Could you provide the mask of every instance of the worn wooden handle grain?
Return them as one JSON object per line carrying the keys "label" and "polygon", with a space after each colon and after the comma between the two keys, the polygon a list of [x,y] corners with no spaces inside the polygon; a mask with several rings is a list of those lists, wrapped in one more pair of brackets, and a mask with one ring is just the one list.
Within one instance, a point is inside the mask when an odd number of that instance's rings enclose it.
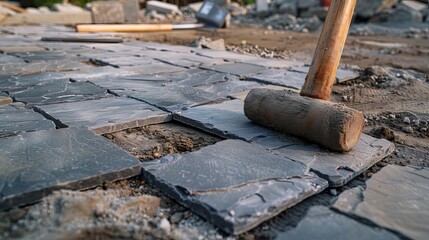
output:
{"label": "worn wooden handle grain", "polygon": [[306,78],[300,94],[306,96],[319,99],[328,100],[330,97],[331,89],[335,79],[336,73],[347,36],[350,25],[357,0],[332,0],[326,18],[313,58],[311,66]]}
{"label": "worn wooden handle grain", "polygon": [[79,32],[137,32],[158,31],[166,31],[174,29],[172,24],[81,24],[76,26],[76,31]]}

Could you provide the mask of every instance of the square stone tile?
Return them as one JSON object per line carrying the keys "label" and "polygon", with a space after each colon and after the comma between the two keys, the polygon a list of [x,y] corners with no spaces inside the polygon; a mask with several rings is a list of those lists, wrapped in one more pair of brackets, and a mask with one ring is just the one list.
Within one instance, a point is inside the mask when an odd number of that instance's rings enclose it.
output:
{"label": "square stone tile", "polygon": [[316,206],[311,208],[310,208],[305,218],[299,222],[297,227],[285,233],[280,233],[277,237],[277,239],[312,239],[329,240],[336,239],[359,240],[365,239],[370,240],[376,239],[383,240],[399,240],[400,238],[388,231],[375,227],[371,227],[346,216],[335,212],[323,206]]}
{"label": "square stone tile", "polygon": [[177,201],[208,220],[227,233],[238,234],[254,227],[260,223],[278,214],[282,211],[321,191],[327,187],[327,182],[308,171],[307,167],[301,163],[285,159],[269,153],[264,149],[240,140],[226,140],[191,153],[182,155],[170,155],[158,160],[143,163],[143,177],[146,181]]}
{"label": "square stone tile", "polygon": [[209,104],[183,110],[174,114],[173,119],[175,120],[225,138],[241,139],[247,141],[251,141],[259,138],[263,138],[274,134],[274,132],[266,128],[260,126],[252,122],[244,115],[243,108],[244,103],[240,100],[230,100],[232,101],[227,101],[217,104]]}
{"label": "square stone tile", "polygon": [[167,113],[143,102],[128,98],[113,97],[96,100],[82,101],[78,102],[47,105],[38,107],[40,111],[56,120],[59,125],[72,126],[85,126],[99,134],[114,132],[129,128],[133,128],[152,124],[156,124],[169,121],[171,120],[171,116]]}
{"label": "square stone tile", "polygon": [[57,80],[47,84],[42,84],[38,85],[30,86],[26,88],[20,89],[19,88],[9,91],[9,94],[17,101],[23,102],[30,106],[41,105],[53,104],[58,103],[71,102],[95,99],[112,96],[113,95],[108,94],[106,89],[104,89],[92,83],[88,82],[72,82],[68,80]]}
{"label": "square stone tile", "polygon": [[17,133],[34,131],[51,129],[55,129],[55,124],[51,121],[45,118],[40,114],[33,111],[29,109],[18,109],[12,106],[0,106],[0,137],[4,137],[19,134]]}
{"label": "square stone tile", "polygon": [[144,85],[144,88],[137,91],[121,90],[112,90],[117,94],[121,96],[127,96],[146,102],[159,108],[163,109],[167,111],[179,111],[190,107],[199,105],[215,101],[222,99],[223,98],[214,94],[195,88],[171,85],[163,86],[158,86]]}
{"label": "square stone tile", "polygon": [[263,72],[267,69],[265,68],[260,66],[242,63],[226,63],[228,64],[224,64],[202,67],[205,69],[216,71],[229,74],[240,76],[242,77],[251,75]]}
{"label": "square stone tile", "polygon": [[335,187],[342,186],[361,173],[394,151],[394,144],[386,140],[373,138],[367,135],[363,134],[357,146],[351,151],[347,153],[339,153],[330,151],[294,137],[280,134],[262,126],[256,124],[249,120],[244,114],[243,108],[244,104],[241,100],[233,100],[220,103],[200,106],[174,113],[173,119],[219,136],[229,138],[242,139],[246,141],[252,142],[267,149],[272,153],[288,159],[291,159],[305,164],[322,177],[329,181],[331,187]]}
{"label": "square stone tile", "polygon": [[410,239],[424,240],[428,238],[429,234],[429,227],[426,222],[429,218],[429,207],[428,203],[429,195],[429,168],[410,166],[405,167],[392,165],[388,165],[372,176],[366,183],[366,189],[359,187],[341,193],[333,207],[339,211],[365,219],[380,226],[397,232]]}
{"label": "square stone tile", "polygon": [[80,190],[102,185],[103,183],[136,176],[141,172],[139,161],[122,150],[113,145],[105,138],[97,136],[88,130],[69,128],[70,129],[47,130],[21,134],[17,136],[5,138],[0,138],[0,168],[8,170],[0,172],[0,209],[6,209],[36,202],[53,191],[61,189],[69,189]]}
{"label": "square stone tile", "polygon": [[270,69],[263,72],[253,75],[246,79],[246,80],[250,81],[254,81],[266,84],[281,86],[292,88],[299,90],[300,90],[303,85],[305,81],[306,73],[288,71],[284,70]]}

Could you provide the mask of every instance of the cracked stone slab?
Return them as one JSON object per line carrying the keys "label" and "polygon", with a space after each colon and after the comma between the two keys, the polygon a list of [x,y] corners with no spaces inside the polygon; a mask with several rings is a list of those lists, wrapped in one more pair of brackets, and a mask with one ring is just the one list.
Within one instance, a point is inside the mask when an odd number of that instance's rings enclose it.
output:
{"label": "cracked stone slab", "polygon": [[[336,83],[340,83],[358,78],[359,76],[359,72],[356,70],[351,69],[347,69],[339,68],[338,70],[337,68],[336,79]],[[293,71],[302,73],[307,74],[308,72],[310,67],[308,66],[302,66],[300,67],[292,67],[291,70]]]}
{"label": "cracked stone slab", "polygon": [[104,98],[97,100],[92,100],[77,102],[57,104],[47,105],[38,107],[39,111],[54,118],[58,125],[75,126],[85,126],[92,130],[97,134],[101,134],[119,131],[125,129],[139,127],[152,124],[156,124],[166,122],[171,120],[171,116],[167,113],[159,109],[145,103],[133,99],[116,97],[112,97],[110,98]]}
{"label": "cracked stone slab", "polygon": [[303,85],[305,81],[306,75],[305,73],[288,71],[283,70],[271,69],[270,69],[263,72],[253,75],[246,79],[248,81],[254,81],[266,84],[270,84],[274,85],[287,87],[292,88],[299,90],[300,90]]}
{"label": "cracked stone slab", "polygon": [[399,240],[400,238],[386,230],[366,225],[344,215],[335,212],[326,207],[320,206],[316,206],[309,209],[305,218],[298,223],[297,227],[285,233],[280,233],[277,237],[277,239],[312,239],[329,240],[336,239],[359,240],[371,240],[375,239],[382,240]]}
{"label": "cracked stone slab", "polygon": [[301,163],[285,159],[269,153],[264,149],[240,140],[225,140],[191,153],[180,155],[170,155],[158,160],[142,164],[143,170],[143,177],[146,181],[177,201],[208,220],[227,233],[239,234],[252,228],[264,221],[275,216],[284,210],[297,204],[303,200],[322,191],[327,187],[327,182],[308,171],[307,167]]}
{"label": "cracked stone slab", "polygon": [[243,63],[226,63],[228,64],[223,64],[211,66],[206,66],[202,68],[206,69],[224,73],[240,76],[242,77],[251,75],[256,74],[262,72],[266,70],[266,68],[260,66]]}
{"label": "cracked stone slab", "polygon": [[135,176],[141,173],[139,161],[122,150],[113,145],[105,138],[97,136],[88,130],[80,128],[67,128],[69,129],[48,130],[26,133],[15,136],[0,139],[0,168],[9,170],[0,172],[0,209],[6,209],[36,202],[53,191],[63,189],[81,190],[98,186],[104,183]]}
{"label": "cracked stone slab", "polygon": [[[149,58],[134,56],[123,56],[109,57],[103,56],[105,57],[92,57],[90,58],[91,62],[95,63],[95,64],[103,66],[108,65],[118,68],[126,66],[141,66],[154,64],[158,64],[159,62],[153,59]],[[103,53],[99,54],[97,55],[106,55]]]}
{"label": "cracked stone slab", "polygon": [[0,92],[0,106],[7,105],[11,103],[12,103],[12,99],[5,93]]}
{"label": "cracked stone slab", "polygon": [[144,85],[143,88],[137,91],[121,90],[113,90],[113,92],[119,95],[123,96],[127,96],[146,102],[159,108],[163,109],[167,111],[176,111],[203,104],[211,102],[220,100],[222,98],[214,94],[195,88],[171,85],[163,86]]}
{"label": "cracked stone slab", "polygon": [[30,106],[41,105],[54,104],[59,103],[81,101],[86,100],[97,99],[111,96],[106,90],[92,83],[88,82],[72,82],[68,80],[57,80],[47,84],[43,84],[31,86],[21,89],[18,88],[8,92],[16,101],[23,102]]}
{"label": "cracked stone slab", "polygon": [[216,104],[204,105],[183,110],[174,114],[173,119],[180,122],[184,123],[208,132],[225,138],[241,139],[247,141],[251,141],[259,138],[263,138],[274,134],[274,132],[266,128],[260,126],[252,122],[244,115],[243,108],[244,103],[240,100],[232,100]]}
{"label": "cracked stone slab", "polygon": [[42,130],[55,129],[55,124],[51,121],[44,118],[41,114],[37,113],[32,110],[28,109],[18,109],[12,106],[0,106],[0,137],[15,135],[22,132],[28,132]]}
{"label": "cracked stone slab", "polygon": [[351,151],[344,153],[333,152],[318,146],[291,136],[281,135],[271,136],[267,138],[255,140],[255,143],[264,147],[274,154],[290,159],[304,163],[320,176],[328,181],[331,187],[337,187],[342,186],[393,152],[395,148],[394,144],[384,139],[377,139],[363,133],[361,138],[355,147]]}
{"label": "cracked stone slab", "polygon": [[370,221],[373,223],[401,234],[411,239],[422,240],[427,239],[429,235],[429,228],[427,221],[429,218],[429,208],[428,204],[429,196],[429,168],[410,166],[405,167],[392,165],[388,165],[372,176],[366,183],[366,189],[359,187],[341,193],[333,207],[339,211],[359,217]]}
{"label": "cracked stone slab", "polygon": [[363,134],[356,147],[351,151],[347,153],[342,153],[332,152],[294,137],[279,134],[269,129],[254,123],[247,118],[244,114],[243,108],[244,104],[241,100],[232,100],[216,104],[204,105],[174,113],[173,119],[200,129],[222,137],[240,139],[254,143],[267,149],[272,153],[288,159],[298,161],[309,166],[314,171],[329,182],[331,187],[335,187],[342,186],[361,173],[394,151],[394,145],[390,142],[383,139],[376,139],[367,135]]}
{"label": "cracked stone slab", "polygon": [[226,62],[222,59],[217,59],[201,56],[191,53],[177,53],[171,52],[167,54],[159,54],[154,58],[156,59],[170,64],[188,68],[195,67],[209,66],[219,64],[225,63]]}

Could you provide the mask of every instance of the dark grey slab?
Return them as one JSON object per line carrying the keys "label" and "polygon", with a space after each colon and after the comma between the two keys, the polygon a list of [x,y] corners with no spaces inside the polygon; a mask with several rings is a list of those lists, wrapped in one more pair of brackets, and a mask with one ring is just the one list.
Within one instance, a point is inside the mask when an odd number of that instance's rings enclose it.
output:
{"label": "dark grey slab", "polygon": [[28,109],[17,109],[12,106],[0,106],[0,137],[15,135],[22,132],[38,131],[39,130],[55,129],[55,124],[51,121],[44,118],[41,114],[37,113],[32,110]]}
{"label": "dark grey slab", "polygon": [[107,139],[97,136],[88,130],[69,128],[70,129],[48,130],[21,134],[17,136],[0,139],[0,168],[8,171],[0,171],[0,209],[5,209],[35,202],[55,190],[62,189],[73,189],[78,190],[87,189],[111,181],[127,178],[138,175],[141,171],[139,161],[122,150],[110,143]]}
{"label": "dark grey slab", "polygon": [[298,161],[307,165],[320,176],[327,180],[332,188],[342,186],[393,152],[395,148],[394,144],[384,139],[376,139],[363,133],[358,143],[351,151],[344,153],[333,152],[313,144],[295,138],[282,135],[256,140],[256,144],[264,146],[274,154]]}
{"label": "dark grey slab", "polygon": [[[336,79],[336,83],[339,83],[355,79],[359,77],[359,72],[355,70],[351,69],[347,69],[339,68],[338,70],[337,68]],[[310,67],[308,66],[302,66],[298,67],[292,67],[291,70],[294,71],[306,74],[308,73]]]}
{"label": "dark grey slab", "polygon": [[46,72],[67,71],[78,70],[88,68],[92,66],[81,62],[76,61],[58,60],[54,60],[52,61],[41,62],[23,63],[12,63],[0,64],[0,76],[6,76],[24,74],[39,73]]}
{"label": "dark grey slab", "polygon": [[209,66],[218,64],[222,64],[226,62],[222,59],[215,59],[197,55],[193,53],[181,53],[170,52],[166,53],[160,53],[154,58],[156,59],[170,64],[188,68],[195,67]]}
{"label": "dark grey slab", "polygon": [[262,83],[269,84],[297,89],[300,90],[303,85],[305,81],[306,74],[304,73],[273,69],[270,69],[263,72],[253,75],[246,79],[246,80],[250,81],[254,81]]}
{"label": "dark grey slab", "polygon": [[39,110],[55,119],[61,124],[68,126],[85,126],[92,130],[98,134],[120,131],[120,130],[165,122],[171,120],[171,116],[167,113],[145,103],[132,99],[126,98],[112,97],[97,100],[93,100],[69,103],[47,105],[39,107]]}
{"label": "dark grey slab", "polygon": [[163,86],[158,86],[144,85],[143,88],[136,91],[131,91],[127,90],[123,91],[119,90],[114,90],[114,92],[122,96],[128,96],[148,103],[162,109],[169,111],[176,111],[188,108],[194,106],[218,100],[222,98],[216,95],[199,89],[187,87],[171,85]]}
{"label": "dark grey slab", "polygon": [[18,88],[8,92],[16,101],[23,102],[30,106],[51,104],[69,102],[97,99],[112,96],[106,92],[108,91],[92,83],[88,82],[72,82],[68,80],[57,80],[47,84],[43,84],[31,86],[23,89]]}
{"label": "dark grey slab", "polygon": [[50,61],[59,60],[63,60],[67,59],[67,61],[73,60],[74,61],[88,61],[89,59],[78,55],[76,54],[68,54],[62,51],[38,51],[34,52],[26,52],[12,53],[13,55],[18,57],[26,61],[27,62]]}
{"label": "dark grey slab", "polygon": [[219,96],[225,97],[233,95],[238,95],[236,94],[247,92],[254,88],[258,88],[264,85],[256,82],[243,81],[237,80],[227,80],[229,81],[220,82],[208,85],[204,85],[196,87],[197,88],[205,91],[211,93],[215,94]]}
{"label": "dark grey slab", "polygon": [[24,60],[17,57],[11,55],[1,54],[0,55],[0,64],[9,63],[17,63],[22,62],[20,63],[24,62]]}
{"label": "dark grey slab", "polygon": [[317,206],[310,208],[305,218],[299,222],[297,227],[285,233],[280,233],[277,237],[277,239],[310,239],[329,240],[336,239],[359,240],[399,240],[400,238],[385,230],[378,228],[368,226],[345,216],[334,212],[326,207],[320,206]]}
{"label": "dark grey slab", "polygon": [[427,221],[429,218],[429,207],[428,203],[429,195],[429,169],[425,168],[410,166],[404,167],[400,166],[388,165],[372,176],[366,183],[366,189],[360,188],[355,188],[342,193],[333,207],[340,211],[366,219],[380,226],[397,232],[411,239],[423,240],[428,239],[429,233],[429,228]]}
{"label": "dark grey slab", "polygon": [[[93,57],[91,58],[91,62],[102,66],[109,65],[117,68],[127,66],[142,66],[154,64],[158,64],[160,62],[159,61],[149,58],[134,56],[123,56],[109,57],[103,56],[105,57]],[[100,55],[104,55],[104,53],[102,54],[98,54]]]}
{"label": "dark grey slab", "polygon": [[57,80],[64,81],[68,80],[67,74],[64,72],[47,72],[45,73],[39,73],[22,75],[12,76],[0,76],[0,90],[5,90],[10,91],[14,89],[23,89],[32,86],[43,84],[51,83],[57,81]]}
{"label": "dark grey slab", "polygon": [[289,160],[270,154],[266,150],[240,140],[226,140],[185,155],[171,155],[155,161],[143,163],[143,178],[150,184],[158,188],[166,194],[208,220],[227,233],[237,234],[248,230],[308,197],[318,193],[327,187],[327,182],[308,171],[307,167],[301,163]]}
{"label": "dark grey slab", "polygon": [[202,68],[207,69],[224,73],[231,74],[239,76],[248,76],[259,73],[263,72],[267,69],[265,68],[260,66],[242,63],[226,63],[228,64],[223,64],[211,66],[206,66]]}
{"label": "dark grey slab", "polygon": [[357,146],[351,151],[347,153],[342,153],[332,152],[317,146],[290,136],[282,135],[254,123],[249,120],[244,114],[243,108],[244,104],[241,100],[233,100],[215,104],[205,105],[192,108],[175,113],[173,117],[176,120],[222,137],[242,139],[264,147],[274,154],[306,164],[314,171],[324,178],[329,181],[331,187],[335,187],[342,186],[361,173],[394,151],[394,144],[386,140],[373,138],[367,135],[363,134]]}
{"label": "dark grey slab", "polygon": [[244,115],[243,108],[244,103],[240,100],[230,100],[232,101],[227,101],[217,104],[213,104],[200,106],[174,113],[173,119],[192,126],[219,136],[229,138],[241,139],[247,141],[252,141],[259,138],[263,138],[274,134],[274,132],[266,128],[260,126],[252,122]]}

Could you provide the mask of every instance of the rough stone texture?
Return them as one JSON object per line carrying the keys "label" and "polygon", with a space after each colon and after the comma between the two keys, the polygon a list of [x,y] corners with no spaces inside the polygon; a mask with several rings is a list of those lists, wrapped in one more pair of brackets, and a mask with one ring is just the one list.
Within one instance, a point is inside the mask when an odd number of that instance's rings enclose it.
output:
{"label": "rough stone texture", "polygon": [[21,63],[25,61],[17,57],[11,55],[1,54],[0,55],[0,64],[9,63],[16,63],[21,62]]}
{"label": "rough stone texture", "polygon": [[59,125],[74,126],[86,126],[98,134],[120,131],[120,130],[165,122],[170,120],[171,116],[165,112],[147,104],[133,99],[113,97],[103,99],[69,103],[48,105],[42,106],[38,109],[45,114],[52,116]]}
{"label": "rough stone texture", "polygon": [[[336,83],[340,83],[357,78],[358,76],[359,78],[359,72],[355,70],[349,69],[345,69],[339,68],[338,70],[337,68],[336,79]],[[304,67],[292,67],[292,69],[290,70],[295,71],[301,73],[307,74],[309,70],[310,67],[306,66],[302,66]],[[304,79],[305,81],[305,76]]]}
{"label": "rough stone texture", "polygon": [[168,14],[178,13],[179,11],[179,9],[177,5],[163,2],[155,1],[147,1],[146,4],[146,10],[148,11],[153,10],[161,13]]}
{"label": "rough stone texture", "polygon": [[341,214],[336,213],[328,208],[320,206],[311,207],[304,219],[300,221],[297,227],[285,233],[282,233],[277,236],[277,239],[315,239],[326,240],[337,239],[360,240],[371,240],[375,239],[384,240],[399,240],[400,238],[385,230],[374,227],[370,227],[364,224],[358,222]]}
{"label": "rough stone texture", "polygon": [[145,85],[141,90],[135,91],[128,91],[114,90],[114,92],[122,96],[127,96],[146,102],[159,108],[163,109],[167,111],[176,111],[190,107],[214,101],[220,98],[216,95],[199,89],[173,85],[169,86],[157,86]]}
{"label": "rough stone texture", "polygon": [[334,206],[337,210],[369,220],[378,225],[392,230],[412,239],[423,240],[429,236],[429,228],[427,224],[427,219],[429,219],[429,207],[427,203],[429,199],[429,169],[410,166],[404,167],[400,166],[388,165],[370,178],[366,183],[366,189],[359,187],[343,192],[338,199]]}
{"label": "rough stone texture", "polygon": [[51,129],[55,129],[55,124],[51,121],[46,119],[40,114],[28,109],[18,109],[12,106],[0,106],[0,137],[4,137],[8,136],[15,135],[21,132],[27,132],[34,131]]}
{"label": "rough stone texture", "polygon": [[31,86],[27,88],[22,89],[16,88],[8,93],[17,101],[23,102],[30,106],[51,104],[96,99],[110,96],[106,90],[94,84],[87,82],[72,82],[68,80],[58,80],[48,84],[43,84]]}
{"label": "rough stone texture", "polygon": [[390,8],[398,2],[398,0],[370,0],[372,1],[359,0],[356,5],[355,14],[360,17],[366,19],[370,18],[376,14]]}
{"label": "rough stone texture", "polygon": [[127,0],[122,2],[124,13],[124,19],[126,23],[139,23],[141,22],[139,14],[140,6],[140,2],[137,0]]}
{"label": "rough stone texture", "polygon": [[240,76],[246,76],[262,72],[266,70],[266,68],[259,66],[243,63],[228,63],[230,64],[213,65],[215,66],[203,67],[206,69],[235,75]]}
{"label": "rough stone texture", "polygon": [[110,1],[100,1],[98,2],[92,2],[91,5],[91,11],[92,19],[94,23],[124,23],[125,19],[124,13],[124,9],[121,3],[120,2]]}
{"label": "rough stone texture", "polygon": [[140,173],[139,161],[113,145],[107,139],[97,136],[85,129],[78,129],[71,128],[67,129],[39,131],[27,133],[14,137],[0,139],[0,163],[1,169],[9,169],[0,173],[0,210],[35,202],[52,191],[60,189],[85,189],[100,185],[105,182],[132,177]]}
{"label": "rough stone texture", "polygon": [[280,70],[273,69],[269,69],[269,70],[253,75],[250,77],[245,80],[247,80],[259,82],[267,84],[271,84],[275,85],[288,87],[300,90],[304,83],[306,75],[305,73]]}
{"label": "rough stone texture", "polygon": [[232,101],[227,101],[217,104],[205,105],[192,108],[174,114],[173,119],[211,133],[223,137],[228,138],[241,139],[247,141],[251,141],[259,138],[263,138],[275,134],[270,130],[260,126],[252,122],[244,116],[243,109],[243,102],[240,100],[230,100]]}
{"label": "rough stone texture", "polygon": [[0,91],[0,106],[7,105],[11,103],[12,101],[12,99],[5,93],[1,93]]}
{"label": "rough stone texture", "polygon": [[162,54],[156,53],[158,54],[154,58],[161,61],[174,65],[187,68],[196,67],[208,66],[225,63],[223,59],[218,59],[210,58],[189,53],[176,53]]}
{"label": "rough stone texture", "polygon": [[217,104],[205,105],[192,108],[174,114],[173,119],[219,136],[227,138],[233,138],[253,142],[258,145],[262,146],[269,150],[274,154],[306,164],[322,177],[329,181],[331,187],[335,187],[342,186],[361,173],[391,153],[394,149],[394,145],[386,140],[373,138],[367,135],[363,134],[360,140],[353,150],[347,153],[342,153],[332,152],[293,137],[278,134],[264,127],[257,125],[246,118],[243,112],[243,102],[240,100],[233,100]]}
{"label": "rough stone texture", "polygon": [[48,72],[70,71],[83,69],[92,67],[88,65],[80,62],[64,60],[55,60],[51,61],[42,62],[24,63],[12,63],[0,64],[0,76],[7,76],[23,74],[39,73]]}
{"label": "rough stone texture", "polygon": [[310,172],[305,165],[273,155],[262,149],[240,140],[226,140],[216,144],[185,155],[171,155],[155,161],[143,163],[143,178],[149,183],[213,223],[225,232],[237,234],[249,230],[265,220],[275,216],[282,211],[319,192],[327,187],[327,183]]}
{"label": "rough stone texture", "polygon": [[413,9],[402,4],[401,4],[395,8],[392,13],[388,16],[386,21],[388,22],[395,23],[402,23],[406,22],[413,23],[418,23],[423,22],[423,16],[422,12],[417,11]]}

